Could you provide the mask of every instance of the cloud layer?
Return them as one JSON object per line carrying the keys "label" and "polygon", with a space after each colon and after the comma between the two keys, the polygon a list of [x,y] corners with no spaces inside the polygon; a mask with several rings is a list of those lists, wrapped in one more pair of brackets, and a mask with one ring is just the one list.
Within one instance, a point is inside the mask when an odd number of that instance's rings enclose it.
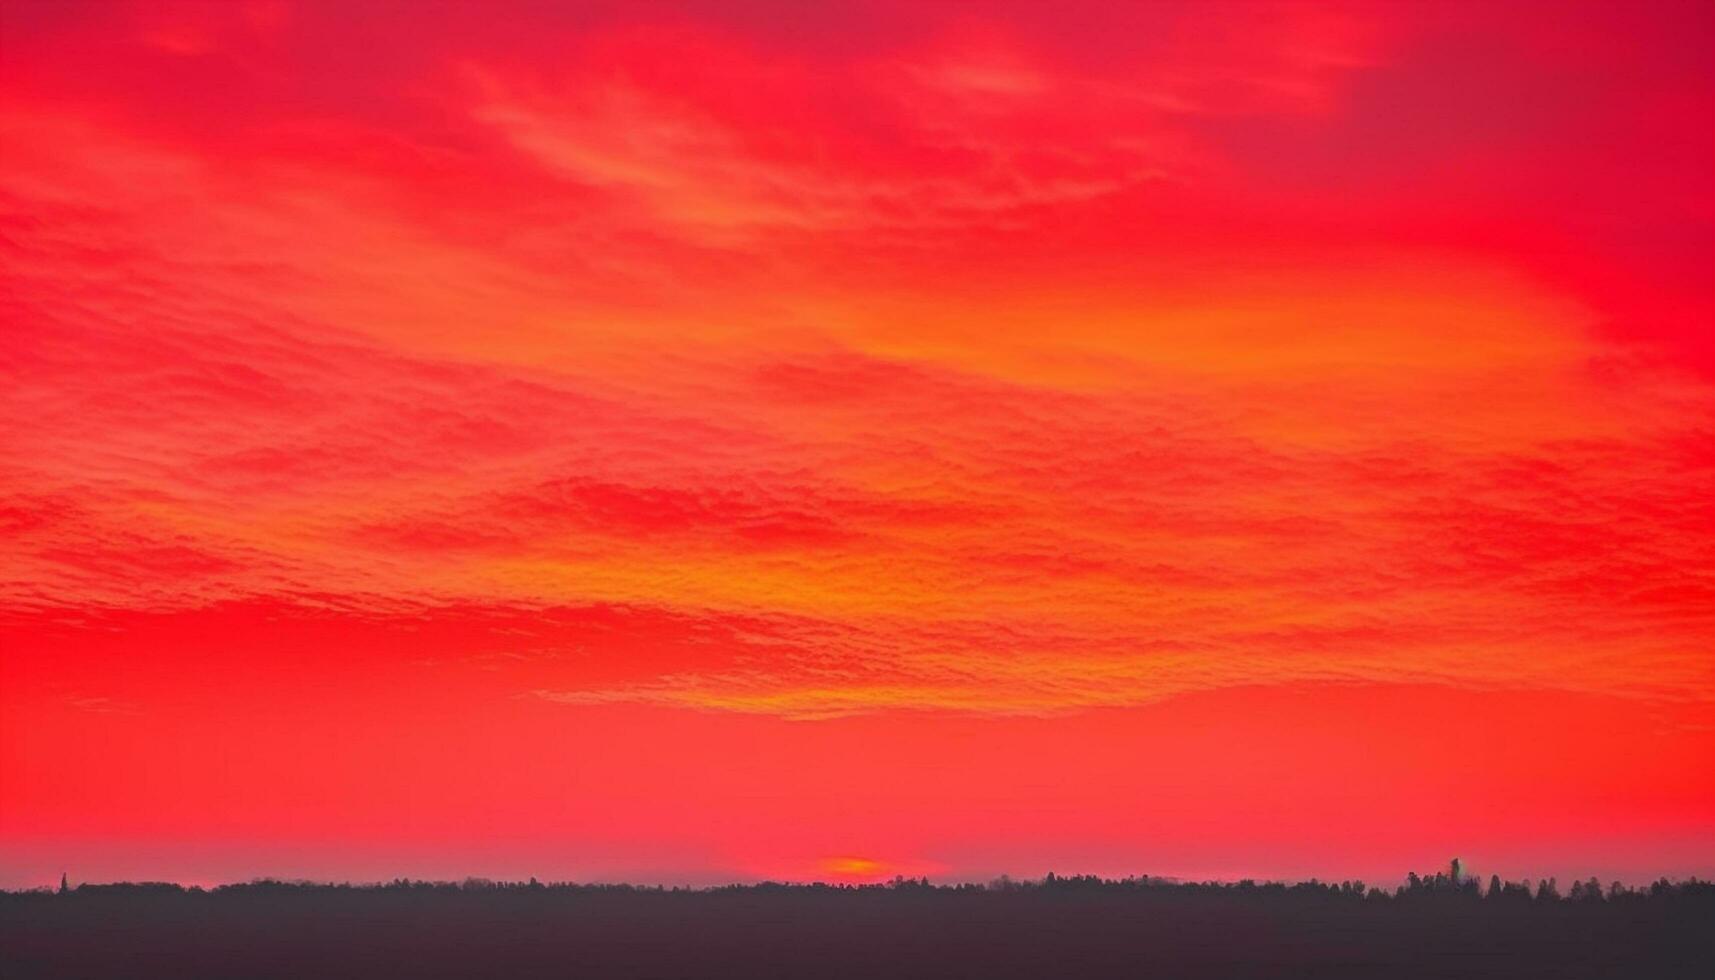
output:
{"label": "cloud layer", "polygon": [[[1531,90],[1526,133],[1455,126],[1416,143],[1369,108],[1379,98],[1424,115],[1479,111],[1456,94],[1425,103],[1444,65],[1449,25],[1279,9],[1277,30],[1232,35],[1206,9],[1151,9],[1148,37],[1106,39],[1098,15],[1038,42],[1023,23],[888,15],[835,51],[714,16],[556,24],[563,58],[437,17],[405,50],[372,64],[340,63],[342,91],[325,91],[309,45],[322,31],[368,29],[322,8],[29,8],[7,61],[1,187],[6,256],[1,603],[18,636],[65,617],[180,612],[239,601],[338,606],[354,624],[474,608],[629,610],[688,624],[702,638],[675,668],[601,681],[567,665],[518,688],[564,704],[632,702],[810,718],[902,708],[1026,715],[1147,702],[1204,688],[1306,681],[1417,682],[1708,701],[1715,622],[1715,395],[1701,347],[1709,299],[1682,271],[1709,249],[1708,140],[1658,144],[1651,165],[1678,178],[1620,187],[1590,144],[1627,141],[1655,124],[1612,100]],[[1622,93],[1708,108],[1709,75],[1674,60],[1670,24],[1634,24],[1667,53],[1619,82]],[[1489,21],[1496,59],[1458,62],[1474,79],[1507,72],[1504,52],[1535,58],[1532,78],[1572,71],[1515,24]],[[1585,184],[1607,217],[1557,210],[1555,186],[1517,193],[1551,156]],[[1358,146],[1333,176],[1305,147]],[[568,626],[551,641],[568,650],[593,639]]]}

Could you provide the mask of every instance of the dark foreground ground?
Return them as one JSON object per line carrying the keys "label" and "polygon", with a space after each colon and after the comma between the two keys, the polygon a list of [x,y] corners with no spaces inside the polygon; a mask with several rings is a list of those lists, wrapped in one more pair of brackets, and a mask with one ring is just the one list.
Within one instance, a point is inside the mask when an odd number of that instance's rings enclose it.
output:
{"label": "dark foreground ground", "polygon": [[1092,977],[1715,977],[1715,891],[1709,886],[1581,901],[1428,893],[1387,894],[1308,886],[1220,887],[1063,882],[1004,888],[850,888],[762,886],[689,892],[587,887],[399,885],[373,888],[260,884],[203,891],[164,886],[85,887],[66,894],[0,893],[0,976],[15,980],[40,977],[270,977],[913,978]]}

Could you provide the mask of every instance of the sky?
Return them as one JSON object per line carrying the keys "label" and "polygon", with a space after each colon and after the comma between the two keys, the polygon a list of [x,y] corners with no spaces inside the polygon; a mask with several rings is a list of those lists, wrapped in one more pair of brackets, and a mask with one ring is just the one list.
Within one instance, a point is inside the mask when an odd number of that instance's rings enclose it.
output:
{"label": "sky", "polygon": [[1061,874],[1397,879],[1459,855],[1479,875],[1646,878],[1715,873],[1715,7],[1704,4],[1433,5],[1033,3],[11,3],[0,22],[0,887],[121,879],[488,877],[689,883]]}

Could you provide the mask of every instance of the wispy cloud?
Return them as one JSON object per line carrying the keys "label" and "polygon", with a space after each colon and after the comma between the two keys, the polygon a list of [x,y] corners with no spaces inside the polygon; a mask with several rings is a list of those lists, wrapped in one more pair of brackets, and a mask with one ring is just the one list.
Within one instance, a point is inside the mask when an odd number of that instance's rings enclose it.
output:
{"label": "wispy cloud", "polygon": [[[0,198],[7,256],[0,463],[0,601],[26,625],[83,610],[163,614],[267,600],[346,609],[352,630],[393,629],[396,611],[643,609],[711,631],[671,666],[605,677],[515,676],[516,690],[571,704],[641,703],[808,718],[900,709],[1041,715],[1244,684],[1363,681],[1561,689],[1678,700],[1710,697],[1715,395],[1677,337],[1634,325],[1662,305],[1654,288],[1583,290],[1540,255],[1612,247],[1527,215],[1506,231],[1450,194],[1433,220],[1381,176],[1337,201],[1320,198],[1313,159],[1268,161],[1223,127],[1244,118],[1286,152],[1317,128],[1360,124],[1365,85],[1412,70],[1394,35],[1415,25],[1270,7],[1270,29],[1235,31],[1198,12],[1152,13],[1143,53],[1082,40],[1082,62],[1028,31],[952,21],[822,58],[705,24],[646,31],[606,21],[578,30],[563,59],[472,41],[358,75],[340,101],[281,101],[265,65],[291,57],[294,16],[92,25],[143,65],[167,56],[252,90],[259,109],[241,119],[217,112],[218,85],[198,91],[220,132],[168,126],[125,90],[66,101],[8,75]],[[631,626],[573,624],[490,657],[599,646]],[[1504,184],[1534,171],[1500,160],[1470,178]],[[29,64],[52,76],[56,49],[30,46]],[[1423,166],[1465,166],[1467,147]]]}

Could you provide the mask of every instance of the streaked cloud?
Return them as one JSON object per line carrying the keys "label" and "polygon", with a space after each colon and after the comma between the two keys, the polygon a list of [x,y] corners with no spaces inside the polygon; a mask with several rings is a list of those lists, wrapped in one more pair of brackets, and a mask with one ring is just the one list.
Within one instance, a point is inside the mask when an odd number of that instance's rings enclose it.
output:
{"label": "streaked cloud", "polygon": [[[523,697],[817,718],[899,710],[1045,716],[1251,684],[1425,682],[1469,689],[1546,689],[1682,702],[1710,699],[1715,397],[1692,335],[1658,313],[1710,308],[1674,270],[1707,251],[1707,197],[1688,176],[1629,196],[1601,181],[1606,165],[1568,150],[1631,230],[1593,229],[1529,203],[1513,215],[1489,210],[1539,166],[1449,133],[1411,160],[1351,157],[1351,190],[1328,191],[1304,141],[1351,139],[1386,155],[1365,100],[1431,85],[1433,21],[1280,7],[1243,32],[1201,8],[1140,13],[1157,32],[1126,41],[1081,34],[1085,61],[1015,25],[905,20],[829,54],[709,21],[640,26],[604,16],[561,26],[564,58],[448,28],[330,94],[275,86],[304,67],[317,10],[43,23],[8,60],[0,182],[8,343],[1,354],[0,603],[23,632],[79,615],[179,615],[246,602],[338,606],[353,633],[486,608],[524,619],[565,609],[644,610],[701,637],[650,668],[609,675],[538,654],[669,642],[636,623],[573,620],[510,647],[502,631],[481,654]],[[122,54],[108,81],[66,79],[78,31]],[[1643,249],[1662,258],[1620,286],[1580,275]],[[195,82],[171,121],[158,111],[172,79],[142,79],[164,58]],[[1597,112],[1540,138],[1557,146],[1633,121]],[[1639,91],[1679,83],[1687,103],[1706,104],[1709,88],[1643,74]],[[428,659],[443,666],[469,651],[451,640]],[[1689,174],[1706,145],[1678,149]]]}

